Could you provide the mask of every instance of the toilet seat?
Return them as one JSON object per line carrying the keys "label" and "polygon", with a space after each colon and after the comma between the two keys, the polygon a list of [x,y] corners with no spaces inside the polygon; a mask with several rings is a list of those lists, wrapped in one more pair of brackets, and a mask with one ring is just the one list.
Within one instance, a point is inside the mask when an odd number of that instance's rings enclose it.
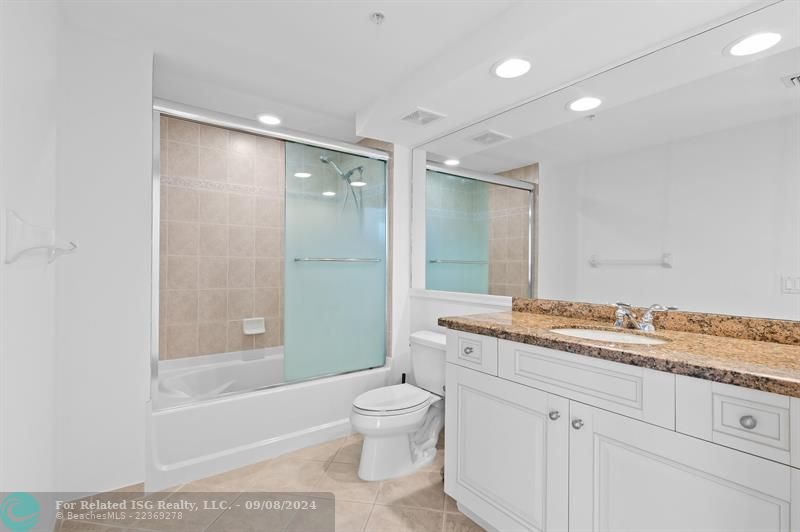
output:
{"label": "toilet seat", "polygon": [[389,416],[400,415],[415,412],[427,408],[435,398],[433,394],[415,386],[405,383],[371,390],[360,395],[353,401],[353,410],[360,414],[368,416]]}

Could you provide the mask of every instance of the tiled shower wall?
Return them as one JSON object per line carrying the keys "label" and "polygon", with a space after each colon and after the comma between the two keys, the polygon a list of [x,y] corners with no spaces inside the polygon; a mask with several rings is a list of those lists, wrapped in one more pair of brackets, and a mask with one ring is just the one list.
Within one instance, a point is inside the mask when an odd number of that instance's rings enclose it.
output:
{"label": "tiled shower wall", "polygon": [[[161,117],[160,321],[160,359],[170,359],[282,345],[283,229],[284,192],[284,145],[282,141],[209,126],[179,119]],[[265,317],[267,333],[251,336],[242,334],[242,318]]]}
{"label": "tiled shower wall", "polygon": [[[493,185],[490,189],[489,204],[489,294],[522,297],[528,297],[527,261],[528,257],[528,221],[529,195],[526,191]],[[538,163],[500,173],[499,175],[538,184]],[[535,255],[531,260],[535,266]]]}

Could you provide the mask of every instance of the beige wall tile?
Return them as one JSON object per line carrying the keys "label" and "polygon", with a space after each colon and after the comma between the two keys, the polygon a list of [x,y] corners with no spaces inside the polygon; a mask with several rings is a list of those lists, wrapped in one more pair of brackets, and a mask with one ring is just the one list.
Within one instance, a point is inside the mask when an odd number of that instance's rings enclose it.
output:
{"label": "beige wall tile", "polygon": [[234,257],[252,257],[254,254],[254,229],[251,227],[237,226],[231,226],[229,229],[229,256]]}
{"label": "beige wall tile", "polygon": [[275,139],[260,137],[257,142],[257,152],[259,156],[282,163],[284,159],[284,155],[283,142]]}
{"label": "beige wall tile", "polygon": [[160,210],[159,214],[160,218],[160,221],[164,221],[168,220],[168,194],[169,186],[162,184],[160,187]]}
{"label": "beige wall tile", "polygon": [[284,188],[284,177],[285,169],[283,161],[267,158],[258,154],[255,158],[254,178],[256,186],[263,187],[274,193],[279,194],[283,192]]}
{"label": "beige wall tile", "polygon": [[170,186],[168,193],[171,199],[168,204],[168,220],[173,221],[196,221],[198,214],[198,195],[196,190],[188,188]]}
{"label": "beige wall tile", "polygon": [[256,256],[260,258],[279,258],[283,256],[282,245],[282,230],[278,228],[260,229],[255,229],[255,238],[256,244],[255,248]]}
{"label": "beige wall tile", "polygon": [[274,197],[261,196],[255,199],[255,225],[263,227],[272,227],[283,228],[283,210],[282,206],[283,202],[282,198]]}
{"label": "beige wall tile", "polygon": [[252,156],[255,154],[257,141],[260,137],[236,131],[231,131],[229,138],[229,152]]}
{"label": "beige wall tile", "polygon": [[169,117],[167,118],[168,126],[167,138],[172,141],[177,141],[196,144],[198,140],[199,125],[194,122]]}
{"label": "beige wall tile", "polygon": [[218,225],[200,224],[198,233],[199,239],[199,254],[205,256],[227,256],[229,247],[228,236],[228,227],[224,225]]}
{"label": "beige wall tile", "polygon": [[220,322],[215,322],[199,323],[198,328],[198,350],[199,354],[211,354],[224,353],[227,348],[227,322],[224,321]]}
{"label": "beige wall tile", "polygon": [[167,287],[170,289],[193,289],[197,287],[197,279],[198,261],[196,257],[184,256],[169,256],[167,259],[168,266],[167,277]]}
{"label": "beige wall tile", "polygon": [[167,358],[177,358],[187,356],[191,356],[197,353],[198,341],[197,331],[198,327],[196,322],[189,324],[167,325]]}
{"label": "beige wall tile", "polygon": [[248,318],[253,316],[253,291],[248,289],[229,289],[228,294],[228,320],[238,320],[244,318]]}
{"label": "beige wall tile", "polygon": [[226,150],[228,145],[229,132],[225,129],[212,126],[203,125],[199,125],[199,131],[198,144],[201,146],[213,148],[221,150]]}
{"label": "beige wall tile", "polygon": [[228,324],[228,336],[227,340],[228,344],[227,351],[234,351],[248,349],[252,349],[254,346],[254,341],[253,337],[244,335],[242,331],[243,330],[242,321],[230,321]]}
{"label": "beige wall tile", "polygon": [[228,270],[228,259],[225,257],[199,257],[198,287],[202,289],[215,288],[227,288]]}
{"label": "beige wall tile", "polygon": [[198,153],[198,168],[197,177],[206,180],[220,182],[225,182],[227,179],[227,157],[225,151],[211,148],[201,147]]}
{"label": "beige wall tile", "polygon": [[174,177],[196,178],[198,173],[198,147],[194,145],[169,141],[167,148],[168,150],[167,175]]}
{"label": "beige wall tile", "polygon": [[166,307],[164,319],[166,324],[189,323],[196,322],[198,314],[198,298],[196,290],[168,290],[164,292],[166,302]]}
{"label": "beige wall tile", "polygon": [[198,251],[198,228],[196,224],[184,222],[168,222],[168,244],[167,251],[168,255],[196,255]]}
{"label": "beige wall tile", "polygon": [[278,318],[280,315],[280,297],[278,288],[261,288],[254,291],[254,303],[253,312],[255,317],[267,317]]}
{"label": "beige wall tile", "polygon": [[212,290],[200,290],[198,298],[198,319],[202,322],[221,321],[226,321],[228,316],[227,305],[228,307],[228,291],[225,289],[216,289]]}
{"label": "beige wall tile", "polygon": [[281,273],[282,267],[282,260],[278,259],[257,259],[255,262],[255,287],[278,287],[282,285],[283,281]]}
{"label": "beige wall tile", "polygon": [[162,258],[167,256],[168,242],[168,222],[162,221],[159,228],[159,252]]}
{"label": "beige wall tile", "polygon": [[198,220],[201,222],[219,224],[228,224],[228,205],[227,194],[222,192],[199,190],[198,193]]}
{"label": "beige wall tile", "polygon": [[229,223],[232,225],[244,225],[249,226],[254,224],[255,197],[239,194],[228,194],[229,212]]}
{"label": "beige wall tile", "polygon": [[230,258],[228,264],[228,286],[231,288],[252,288],[254,285],[254,270],[255,260],[248,258]]}
{"label": "beige wall tile", "polygon": [[245,185],[254,185],[254,158],[252,154],[236,152],[229,152],[227,162],[228,170],[227,174],[229,183]]}

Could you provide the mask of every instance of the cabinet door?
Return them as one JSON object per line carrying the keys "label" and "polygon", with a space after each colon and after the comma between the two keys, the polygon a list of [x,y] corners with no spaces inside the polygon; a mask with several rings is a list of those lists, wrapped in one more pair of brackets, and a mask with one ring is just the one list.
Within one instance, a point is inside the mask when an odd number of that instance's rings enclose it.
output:
{"label": "cabinet door", "polygon": [[684,532],[761,532],[790,531],[791,469],[787,466],[578,403],[570,404],[570,531],[637,532],[657,531]]}
{"label": "cabinet door", "polygon": [[566,399],[452,364],[447,364],[446,404],[445,491],[484,522],[503,532],[522,531],[563,531],[567,529],[568,503],[568,430],[569,404]]}

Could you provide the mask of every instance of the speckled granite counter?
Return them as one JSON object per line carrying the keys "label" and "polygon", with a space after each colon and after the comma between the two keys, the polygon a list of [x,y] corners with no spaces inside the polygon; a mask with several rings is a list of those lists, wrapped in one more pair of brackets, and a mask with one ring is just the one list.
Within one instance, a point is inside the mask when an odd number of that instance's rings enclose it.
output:
{"label": "speckled granite counter", "polygon": [[[620,344],[574,338],[553,333],[549,329],[575,327],[614,330],[610,322],[557,315],[515,311],[488,314],[441,318],[437,321],[442,327],[529,344],[642,367],[796,397],[800,397],[800,347],[793,342],[777,343],[664,329],[658,330],[654,335],[668,342],[650,346],[644,345]],[[625,329],[625,332],[644,334]]]}

